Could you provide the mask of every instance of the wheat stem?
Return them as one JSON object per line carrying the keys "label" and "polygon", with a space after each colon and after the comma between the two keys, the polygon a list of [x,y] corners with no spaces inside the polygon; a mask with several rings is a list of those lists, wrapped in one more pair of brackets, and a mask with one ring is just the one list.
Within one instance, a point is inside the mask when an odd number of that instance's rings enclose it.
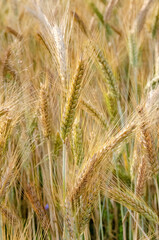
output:
{"label": "wheat stem", "polygon": [[[66,145],[67,144],[63,143],[63,164],[62,169],[63,185],[63,203],[65,207],[66,192],[66,160],[67,162],[66,155]],[[64,209],[64,224],[63,228],[64,240],[67,234],[66,231],[66,209]]]}

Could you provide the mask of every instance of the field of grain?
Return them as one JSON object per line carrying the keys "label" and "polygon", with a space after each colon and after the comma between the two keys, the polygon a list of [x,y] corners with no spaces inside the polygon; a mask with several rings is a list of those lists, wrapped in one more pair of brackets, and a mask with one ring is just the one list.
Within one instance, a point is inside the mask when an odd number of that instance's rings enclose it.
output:
{"label": "field of grain", "polygon": [[159,0],[0,0],[0,156],[0,240],[135,240],[159,240]]}

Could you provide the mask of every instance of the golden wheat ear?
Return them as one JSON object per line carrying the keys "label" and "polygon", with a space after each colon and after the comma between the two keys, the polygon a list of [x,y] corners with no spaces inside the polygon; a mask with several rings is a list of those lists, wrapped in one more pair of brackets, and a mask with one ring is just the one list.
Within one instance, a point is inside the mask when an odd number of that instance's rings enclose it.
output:
{"label": "golden wheat ear", "polygon": [[138,113],[140,118],[141,124],[140,123],[141,135],[141,140],[142,146],[144,150],[145,154],[145,156],[147,159],[147,160],[151,167],[151,170],[152,174],[150,175],[155,175],[157,173],[159,169],[159,165],[156,154],[154,146],[155,146],[153,140],[150,130],[150,129],[149,125],[147,121],[145,109],[142,107],[138,109]]}
{"label": "golden wheat ear", "polygon": [[[101,167],[101,163],[103,163],[107,160],[106,156],[110,156],[109,155],[113,149],[114,149],[132,133],[136,127],[136,123],[135,122],[131,122],[123,129],[113,137],[110,138],[109,142],[108,142],[98,151],[91,157],[89,159],[86,163],[84,167],[79,175],[76,179],[75,183],[72,190],[71,196],[72,202],[74,198],[75,199],[79,199],[82,194],[87,191],[87,188],[89,183],[93,176],[93,175],[97,170],[97,173],[100,167]],[[108,166],[109,168],[109,163]]]}
{"label": "golden wheat ear", "polygon": [[18,173],[17,172],[20,166],[20,163],[18,162],[19,158],[18,154],[16,157],[16,153],[12,155],[8,165],[4,172],[3,173],[0,180],[0,199],[4,197],[7,192],[15,179],[18,175]]}
{"label": "golden wheat ear", "polygon": [[56,53],[57,63],[58,61],[59,70],[58,70],[61,80],[62,84],[64,88],[67,87],[67,68],[66,53],[66,49],[62,32],[60,28],[56,25],[54,25],[53,30],[52,29],[54,40],[54,44]]}
{"label": "golden wheat ear", "polygon": [[79,120],[80,119],[76,118],[73,125],[72,132],[72,142],[73,154],[75,161],[75,163],[79,166],[81,166],[82,163],[84,158],[84,150],[83,145],[82,130],[80,126]]}
{"label": "golden wheat ear", "polygon": [[42,204],[40,199],[38,197],[35,189],[33,185],[31,184],[26,184],[26,186],[24,188],[25,194],[27,197],[31,205],[35,212],[36,213],[41,225],[45,232],[47,234],[50,227],[50,223],[48,217],[44,208]]}
{"label": "golden wheat ear", "polygon": [[40,108],[41,118],[43,133],[44,137],[49,138],[51,134],[51,128],[49,113],[48,100],[47,87],[46,89],[45,85],[41,84],[40,93]]}
{"label": "golden wheat ear", "polygon": [[12,211],[7,207],[1,204],[0,207],[0,211],[2,215],[3,216],[7,219],[10,224],[14,226],[18,224],[20,224],[20,220],[19,216],[18,216]]}
{"label": "golden wheat ear", "polygon": [[[81,233],[84,229],[89,220],[95,205],[97,201],[97,197],[101,186],[101,182],[103,179],[103,175],[106,177],[104,182],[108,180],[112,172],[113,167],[112,163],[110,159],[110,154],[112,150],[116,147],[127,137],[133,132],[136,126],[135,122],[129,124],[121,131],[113,137],[106,143],[104,147],[93,155],[85,164],[80,173],[77,177],[75,183],[70,191],[66,200],[68,206],[71,206],[71,210],[68,210],[70,221],[68,221],[69,225],[70,231],[73,231],[74,225],[78,233]],[[73,217],[74,221],[72,224],[72,218]]]}
{"label": "golden wheat ear", "polygon": [[135,138],[134,147],[132,159],[131,163],[130,168],[131,179],[134,180],[136,176],[137,172],[136,174],[136,168],[137,170],[140,164],[141,152],[140,136],[140,128],[138,127],[137,126],[136,131]]}
{"label": "golden wheat ear", "polygon": [[[94,171],[92,168],[92,173],[89,173],[89,176],[87,176],[87,180],[85,177],[85,191],[81,191],[81,193],[79,196],[75,196],[73,192],[71,190],[68,194],[66,200],[66,226],[70,235],[71,239],[75,239],[72,237],[76,236],[76,237],[80,235],[84,230],[90,219],[93,211],[97,203],[98,198],[98,194],[100,190],[101,178],[102,173],[106,174],[105,175],[105,181],[110,176],[111,172],[110,162],[108,161],[106,165],[107,166],[102,169]],[[106,168],[108,170],[105,172]]]}
{"label": "golden wheat ear", "polygon": [[138,173],[136,188],[136,194],[140,196],[142,196],[144,193],[144,189],[149,176],[149,172],[151,171],[149,171],[150,167],[148,162],[146,158],[143,156],[141,160],[141,162],[139,166]]}
{"label": "golden wheat ear", "polygon": [[76,110],[78,104],[81,91],[81,87],[84,71],[84,61],[80,59],[76,73],[72,81],[69,93],[68,94],[65,106],[64,112],[62,117],[61,126],[61,136],[64,142],[72,127],[74,121]]}
{"label": "golden wheat ear", "polygon": [[104,186],[102,183],[101,188],[103,194],[126,207],[127,208],[138,213],[142,216],[143,216],[150,221],[150,224],[155,224],[159,225],[159,218],[155,210],[151,209],[143,199],[140,195],[137,195],[123,183],[122,182],[116,175],[112,175],[112,176],[106,187],[104,183]]}
{"label": "golden wheat ear", "polygon": [[51,54],[53,58],[53,59],[56,63],[57,70],[59,74],[61,81],[63,87],[66,88],[67,86],[67,57],[65,43],[64,38],[64,34],[61,29],[55,22],[53,26],[52,26],[47,17],[41,10],[38,6],[36,12],[32,11],[34,10],[28,9],[28,10],[31,14],[39,20],[41,24],[44,28],[40,37],[43,42]]}
{"label": "golden wheat ear", "polygon": [[159,224],[159,219],[156,213],[150,208],[147,205],[142,198],[136,197],[132,192],[128,191],[124,191],[119,188],[115,186],[107,189],[107,193],[109,197],[113,199],[114,201],[118,202],[123,205],[129,209],[130,209],[137,212],[142,215],[146,218],[152,223]]}

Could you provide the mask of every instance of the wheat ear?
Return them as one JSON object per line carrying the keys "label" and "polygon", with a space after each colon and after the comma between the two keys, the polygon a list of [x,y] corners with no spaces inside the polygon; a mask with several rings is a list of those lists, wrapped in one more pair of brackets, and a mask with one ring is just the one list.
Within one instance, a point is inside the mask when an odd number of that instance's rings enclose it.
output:
{"label": "wheat ear", "polygon": [[128,41],[129,55],[129,60],[131,65],[135,67],[137,67],[138,59],[138,53],[137,42],[136,37],[134,32],[130,32],[128,37]]}
{"label": "wheat ear", "polygon": [[73,154],[75,159],[75,163],[80,166],[84,158],[83,139],[82,141],[82,131],[80,127],[79,120],[76,118],[73,125],[72,134],[72,140],[73,150]]}
{"label": "wheat ear", "polygon": [[73,214],[71,202],[69,198],[68,198],[65,203],[66,214],[65,219],[66,223],[66,227],[68,231],[69,235],[69,239],[74,240],[75,238],[75,223]]}
{"label": "wheat ear", "polygon": [[42,227],[46,233],[47,233],[50,226],[50,225],[47,215],[43,206],[41,203],[41,202],[38,197],[36,192],[34,186],[30,184],[27,184],[25,188],[25,193],[32,207],[37,215],[38,218],[40,222]]}
{"label": "wheat ear", "polygon": [[18,224],[20,221],[18,216],[7,208],[6,206],[0,205],[0,211],[3,216],[13,225]]}
{"label": "wheat ear", "polygon": [[84,64],[83,60],[80,60],[76,73],[72,81],[70,91],[67,98],[65,108],[62,119],[61,126],[61,136],[64,142],[68,135],[72,126],[74,120],[76,109],[78,104],[79,98],[81,91],[81,87],[82,79],[84,72]]}
{"label": "wheat ear", "polygon": [[156,213],[150,208],[149,208],[143,200],[142,198],[138,198],[131,192],[132,193],[120,190],[122,189],[115,187],[111,187],[113,188],[108,188],[107,192],[109,197],[123,205],[128,208],[132,210],[137,212],[142,215],[146,218],[151,222],[158,224],[159,224],[159,219]]}
{"label": "wheat ear", "polygon": [[46,85],[41,84],[40,95],[40,109],[42,124],[43,133],[44,137],[49,138],[51,133],[50,120],[49,116],[48,101],[48,97],[47,90],[45,86]]}
{"label": "wheat ear", "polygon": [[147,179],[148,181],[149,172],[149,168],[147,160],[143,155],[141,162],[139,166],[138,173],[136,188],[136,194],[142,196],[144,192],[144,188],[146,184]]}
{"label": "wheat ear", "polygon": [[84,109],[97,119],[101,124],[104,128],[107,128],[107,124],[105,119],[103,115],[104,114],[102,114],[96,110],[96,108],[92,105],[90,101],[81,100],[80,103],[81,107]]}
{"label": "wheat ear", "polygon": [[152,175],[155,175],[157,172],[159,168],[159,166],[156,155],[154,147],[154,145],[150,131],[148,124],[146,120],[145,112],[144,111],[143,107],[141,107],[138,111],[141,120],[141,124],[140,126],[142,134],[142,144],[148,161],[151,166]]}
{"label": "wheat ear", "polygon": [[13,159],[13,161],[10,161],[8,166],[0,181],[0,198],[4,197],[7,191],[11,185],[14,179],[15,179],[15,175],[17,174],[15,174],[17,166],[17,162],[16,160],[18,159]]}
{"label": "wheat ear", "polygon": [[58,131],[56,134],[56,137],[54,145],[54,153],[55,157],[58,157],[60,153],[62,150],[62,140],[60,136],[60,134]]}
{"label": "wheat ear", "polygon": [[67,72],[66,55],[66,49],[62,32],[60,28],[56,25],[55,24],[52,30],[54,38],[55,49],[56,53],[57,60],[59,67],[59,74],[61,78],[61,81],[63,85],[63,87],[67,87],[66,83],[67,77]]}
{"label": "wheat ear", "polygon": [[93,47],[97,57],[97,59],[104,75],[105,76],[108,89],[112,94],[114,97],[118,98],[119,94],[118,96],[117,84],[116,86],[116,80],[110,67],[108,63],[104,57],[104,56],[101,50],[98,50],[94,47]]}
{"label": "wheat ear", "polygon": [[108,154],[119,144],[127,137],[132,133],[136,126],[136,124],[134,123],[130,123],[114,137],[113,136],[110,140],[103,148],[93,155],[93,157],[89,159],[80,175],[77,178],[74,186],[72,190],[71,197],[71,201],[73,202],[78,199],[79,199],[82,194],[86,191],[90,181],[93,175],[99,168],[100,164],[104,158],[106,154]]}
{"label": "wheat ear", "polygon": [[[75,206],[73,205],[76,215],[75,213],[76,219],[76,228],[79,234],[80,234],[84,231],[86,224],[88,224],[89,221],[94,208],[97,203],[98,198],[98,194],[100,190],[100,186],[101,182],[100,178],[102,170],[101,171],[101,172],[96,174],[96,176],[94,173],[94,177],[90,183],[90,185],[87,190],[87,192],[80,196],[80,198],[76,203],[77,205]],[[104,174],[106,174],[106,177],[108,177],[111,171],[108,171]],[[109,169],[109,164],[107,166]],[[104,179],[107,180],[107,179],[108,178]]]}
{"label": "wheat ear", "polygon": [[134,147],[133,158],[131,163],[130,170],[132,181],[136,175],[136,169],[138,169],[140,164],[141,150],[141,144],[139,144],[139,138],[140,130],[137,126],[136,133]]}
{"label": "wheat ear", "polygon": [[101,175],[103,172],[105,176],[105,180],[106,182],[109,176],[110,176],[111,170],[110,165],[111,165],[109,160],[108,160],[104,167],[97,171],[93,171],[93,175],[91,179],[89,175],[89,183],[87,184],[87,188],[82,192],[81,193],[80,197],[75,199],[76,198],[72,199],[72,196],[69,192],[66,201],[66,206],[69,206],[69,209],[66,211],[68,215],[67,216],[68,222],[67,227],[70,234],[71,236],[75,231],[79,236],[84,230],[86,225],[89,221],[94,208],[97,202],[98,196],[99,191],[101,183]]}
{"label": "wheat ear", "polygon": [[112,120],[114,118],[117,113],[117,104],[116,97],[115,99],[111,92],[106,92],[108,93],[104,93],[104,96],[105,100],[108,113]]}

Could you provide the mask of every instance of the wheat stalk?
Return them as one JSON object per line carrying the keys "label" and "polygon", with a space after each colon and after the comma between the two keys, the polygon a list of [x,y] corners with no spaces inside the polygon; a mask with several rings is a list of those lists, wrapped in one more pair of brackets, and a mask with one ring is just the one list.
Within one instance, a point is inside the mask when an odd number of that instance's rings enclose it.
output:
{"label": "wheat stalk", "polygon": [[109,20],[113,9],[118,2],[118,0],[110,0],[107,6],[106,5],[106,9],[104,15],[104,22],[107,22]]}
{"label": "wheat stalk", "polygon": [[136,29],[138,33],[140,33],[144,25],[146,18],[147,15],[149,10],[150,10],[150,6],[156,1],[152,0],[146,0],[143,5],[135,21],[134,27],[135,31]]}

